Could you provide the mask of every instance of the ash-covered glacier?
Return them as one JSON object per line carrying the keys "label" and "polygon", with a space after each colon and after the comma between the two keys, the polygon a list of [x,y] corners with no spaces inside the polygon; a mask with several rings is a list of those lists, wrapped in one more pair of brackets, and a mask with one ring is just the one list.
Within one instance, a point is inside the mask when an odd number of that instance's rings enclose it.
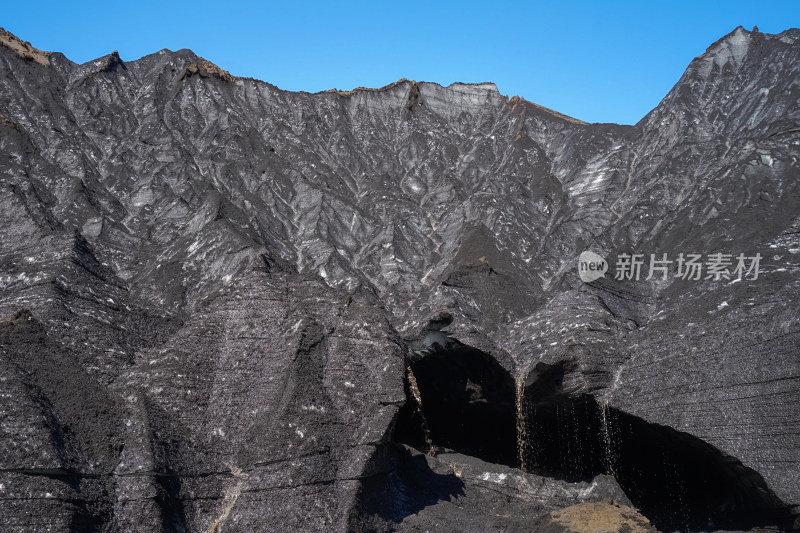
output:
{"label": "ash-covered glacier", "polygon": [[[115,53],[81,65],[0,31],[0,428],[0,517],[4,531],[211,531],[576,531],[591,517],[621,531],[700,531],[795,527],[800,497],[800,29],[773,35],[736,29],[694,60],[664,100],[636,125],[587,124],[516,97],[503,97],[492,83],[442,85],[403,80],[379,89],[294,94],[257,80],[236,77],[187,50],[159,52],[130,62]],[[587,249],[609,261],[607,274],[588,284],[578,278],[578,256]],[[645,261],[640,278],[618,276],[619,258],[639,254]],[[677,270],[692,253],[703,258],[699,280]],[[708,276],[716,253],[730,261],[725,276]],[[646,269],[655,258],[671,260],[666,275]],[[747,272],[735,272],[738,255],[749,259]]]}

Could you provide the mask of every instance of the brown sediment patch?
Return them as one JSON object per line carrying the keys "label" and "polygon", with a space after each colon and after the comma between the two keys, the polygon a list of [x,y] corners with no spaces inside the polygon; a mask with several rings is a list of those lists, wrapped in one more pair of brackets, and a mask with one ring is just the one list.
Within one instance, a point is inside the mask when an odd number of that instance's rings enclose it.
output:
{"label": "brown sediment patch", "polygon": [[20,309],[12,315],[6,318],[0,322],[0,327],[13,327],[21,325],[31,321],[35,320],[33,316],[30,311],[26,308]]}
{"label": "brown sediment patch", "polygon": [[563,527],[570,533],[618,533],[624,531],[628,533],[652,533],[656,531],[651,525],[649,521],[635,509],[610,500],[575,505],[550,513],[549,517],[552,522]]}
{"label": "brown sediment patch", "polygon": [[19,128],[16,123],[1,113],[0,114],[0,126],[6,127],[19,131]]}
{"label": "brown sediment patch", "polygon": [[106,58],[100,68],[100,72],[111,72],[115,71],[119,68],[126,68],[124,64],[119,55],[118,51],[114,51],[108,56]]}
{"label": "brown sediment patch", "polygon": [[324,91],[321,92],[326,93],[334,93],[348,98],[351,97],[359,92],[380,92],[389,90],[403,83],[411,83],[413,87],[416,87],[416,82],[403,78],[397,81],[379,88],[358,87],[354,89],[345,91],[339,90],[335,88]]}
{"label": "brown sediment patch", "polygon": [[566,121],[576,124],[587,125],[588,123],[546,107],[534,103],[516,95],[511,97],[508,103],[512,104],[512,111],[514,111],[519,104],[523,103],[533,107],[539,110]]}
{"label": "brown sediment patch", "polygon": [[235,79],[229,72],[224,70],[207,60],[199,57],[198,60],[185,68],[180,76],[179,81],[196,75],[202,78],[211,78],[220,80],[229,83],[233,83]]}
{"label": "brown sediment patch", "polygon": [[10,49],[25,60],[36,62],[44,66],[50,66],[50,52],[44,52],[32,46],[30,42],[23,41],[0,26],[0,44]]}

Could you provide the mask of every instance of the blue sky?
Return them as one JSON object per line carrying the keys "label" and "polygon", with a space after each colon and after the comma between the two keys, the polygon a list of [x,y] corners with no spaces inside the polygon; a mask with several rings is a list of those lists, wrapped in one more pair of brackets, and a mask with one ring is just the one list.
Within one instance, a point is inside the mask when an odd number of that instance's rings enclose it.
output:
{"label": "blue sky", "polygon": [[159,50],[189,48],[235,75],[259,78],[288,90],[320,91],[331,88],[378,87],[402,78],[442,83],[493,81],[502,94],[517,95],[588,122],[635,123],[656,105],[678,79],[690,61],[713,42],[740,25],[750,30],[756,23],[762,32],[775,33],[800,25],[800,0],[771,1],[619,2],[519,2],[484,1],[436,2],[268,2],[205,1],[175,2],[141,0],[137,2],[5,2],[0,13],[0,25],[43,50],[61,51],[75,62],[85,62],[118,49],[123,60],[132,60]]}

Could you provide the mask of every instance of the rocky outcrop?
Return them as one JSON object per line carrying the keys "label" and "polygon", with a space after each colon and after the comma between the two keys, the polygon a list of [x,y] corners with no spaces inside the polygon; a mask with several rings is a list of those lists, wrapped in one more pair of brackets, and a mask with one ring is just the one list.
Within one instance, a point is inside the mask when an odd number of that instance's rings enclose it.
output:
{"label": "rocky outcrop", "polygon": [[[403,80],[376,90],[292,94],[260,81],[234,77],[188,50],[159,52],[127,63],[114,54],[79,66],[58,53],[38,56],[6,33],[0,48],[0,317],[0,458],[0,510],[10,531],[427,531],[581,530],[584,518],[632,528],[670,530],[790,528],[800,504],[798,309],[800,261],[800,197],[798,185],[800,30],[771,35],[737,29],[696,58],[661,104],[634,126],[584,123],[518,98],[503,98],[492,83],[441,85]],[[578,257],[586,249],[609,261],[606,275],[586,284],[578,276]],[[641,276],[614,279],[620,257],[643,253]],[[701,254],[704,271],[698,280],[678,275],[680,255]],[[734,272],[738,255],[761,258],[758,272]],[[670,260],[668,274],[648,271],[652,255]],[[725,276],[712,275],[713,253],[731,262]]]}
{"label": "rocky outcrop", "polygon": [[50,53],[39,50],[32,46],[30,42],[23,41],[0,26],[0,45],[1,45],[16,53],[20,57],[26,60],[35,62],[46,67],[50,65],[49,57]]}
{"label": "rocky outcrop", "polygon": [[233,78],[230,73],[222,69],[210,62],[202,58],[198,58],[198,61],[186,67],[180,77],[181,80],[196,75],[202,78],[211,78],[230,83],[233,82]]}
{"label": "rocky outcrop", "polygon": [[114,72],[118,69],[122,68],[122,69],[126,68],[124,63],[121,59],[119,55],[118,51],[113,51],[110,55],[106,57],[101,66],[99,72]]}

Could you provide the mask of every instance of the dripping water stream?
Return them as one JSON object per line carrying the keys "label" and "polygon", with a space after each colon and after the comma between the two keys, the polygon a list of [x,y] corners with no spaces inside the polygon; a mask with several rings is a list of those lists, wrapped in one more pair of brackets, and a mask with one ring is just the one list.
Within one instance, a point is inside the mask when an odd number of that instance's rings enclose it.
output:
{"label": "dripping water stream", "polygon": [[614,470],[614,465],[611,432],[610,425],[609,408],[607,399],[603,399],[599,403],[601,419],[601,425],[603,445],[604,454],[603,454],[606,471],[612,476],[616,478],[616,474]]}
{"label": "dripping water stream", "polygon": [[434,455],[434,444],[430,434],[430,432],[428,424],[424,414],[422,399],[415,375],[412,370],[411,366],[407,366],[407,376],[410,390],[415,401],[416,405],[416,411],[419,416],[421,422],[421,426],[428,449],[428,455]]}
{"label": "dripping water stream", "polygon": [[516,419],[517,447],[519,467],[522,472],[527,472],[525,459],[526,449],[528,439],[527,430],[524,392],[524,378],[520,376],[515,379],[516,385]]}
{"label": "dripping water stream", "polygon": [[525,376],[513,376],[487,353],[461,344],[452,343],[415,360],[406,368],[408,401],[400,411],[394,435],[397,440],[432,455],[438,450],[450,450],[490,462],[518,467],[521,471],[574,483],[588,481],[601,474],[611,475],[633,505],[661,530],[697,530],[710,527],[748,529],[757,526],[791,523],[790,510],[770,489],[760,474],[703,440],[670,427],[653,423],[611,406],[611,396],[618,379],[602,397],[565,392],[564,377],[571,369],[567,363],[538,364]]}

